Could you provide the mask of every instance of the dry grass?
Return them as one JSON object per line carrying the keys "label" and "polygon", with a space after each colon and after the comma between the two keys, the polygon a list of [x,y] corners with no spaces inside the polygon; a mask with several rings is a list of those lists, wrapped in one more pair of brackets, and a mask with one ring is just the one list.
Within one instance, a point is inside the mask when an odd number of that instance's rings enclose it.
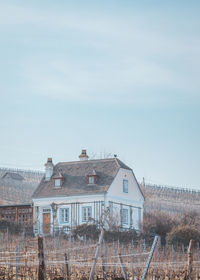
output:
{"label": "dry grass", "polygon": [[[46,270],[46,279],[66,279],[66,270],[65,253],[69,261],[70,275],[71,280],[76,279],[88,279],[92,264],[97,243],[90,240],[82,241],[67,240],[61,237],[51,238],[47,236],[44,240],[44,247]],[[121,253],[126,273],[128,279],[141,279],[150,249],[150,244],[145,244],[144,241],[134,242],[130,242],[125,244],[113,243],[103,243],[101,247],[98,260],[95,271],[95,278],[101,279],[106,278],[108,279],[121,278],[122,274],[119,257],[119,253]],[[37,238],[28,238],[23,239],[23,236],[14,237],[12,236],[7,237],[2,234],[0,241],[0,279],[19,280],[25,279],[30,280],[37,279],[38,271],[38,249]],[[147,277],[147,279],[188,279],[187,262],[187,248],[180,247],[175,250],[171,247],[157,248],[152,260]],[[194,275],[194,279],[200,279],[199,263],[200,257],[199,251],[196,247],[194,254],[194,263],[193,267]]]}

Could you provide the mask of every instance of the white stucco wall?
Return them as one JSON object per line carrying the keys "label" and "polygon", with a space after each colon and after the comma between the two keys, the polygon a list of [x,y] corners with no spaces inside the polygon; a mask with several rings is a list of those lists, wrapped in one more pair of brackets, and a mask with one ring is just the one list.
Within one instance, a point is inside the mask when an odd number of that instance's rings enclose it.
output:
{"label": "white stucco wall", "polygon": [[[105,197],[105,201],[106,207],[109,205],[109,201],[111,201],[115,203],[123,204],[123,209],[128,209],[128,225],[123,225],[123,227],[127,227],[127,229],[130,225],[131,219],[132,218],[132,226],[136,229],[139,230],[140,225],[143,218],[143,210],[144,198],[138,186],[138,184],[132,171],[131,170],[123,169],[121,168],[118,172],[118,173],[110,187]],[[128,180],[128,193],[124,193],[123,190],[123,180]],[[118,207],[119,210],[118,215],[120,215],[120,207]],[[130,206],[132,206],[132,208],[130,211]],[[131,210],[132,212],[132,216],[131,218]]]}
{"label": "white stucco wall", "polygon": [[[104,203],[102,205],[100,210],[99,208],[100,207],[96,204],[101,202],[100,201],[104,202],[104,193],[100,195],[78,196],[63,197],[47,198],[43,198],[33,199],[34,211],[34,219],[33,223],[35,224],[35,228],[38,228],[38,233],[43,233],[43,213],[44,209],[50,209],[51,217],[51,234],[53,231],[53,218],[52,203],[55,203],[57,207],[57,213],[55,218],[54,219],[54,225],[59,227],[68,226],[74,226],[75,222],[75,218],[71,210],[73,202],[74,203],[80,203],[80,206],[76,209],[77,211],[77,215],[79,215],[79,224],[85,223],[82,220],[82,207],[92,206],[92,213],[91,217],[95,219],[94,215],[97,217],[101,211],[104,207]],[[64,224],[60,222],[59,212],[60,208],[65,208],[69,206],[70,212],[69,222]],[[36,214],[36,210],[38,207],[38,217]],[[95,205],[94,204],[95,201]]]}
{"label": "white stucco wall", "polygon": [[[138,185],[132,171],[131,170],[123,169],[121,168],[118,172],[118,173],[111,185],[106,195],[106,202],[113,198],[120,203],[122,201],[128,203],[126,204],[132,203],[136,206],[142,206],[144,202],[144,199],[138,187]],[[124,193],[123,190],[123,179],[128,180],[129,184],[128,189],[128,193]]]}

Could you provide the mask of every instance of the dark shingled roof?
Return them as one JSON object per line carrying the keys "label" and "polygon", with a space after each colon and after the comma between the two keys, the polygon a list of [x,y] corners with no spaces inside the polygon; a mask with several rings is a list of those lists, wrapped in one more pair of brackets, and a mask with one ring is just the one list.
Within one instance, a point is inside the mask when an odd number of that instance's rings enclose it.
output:
{"label": "dark shingled roof", "polygon": [[[49,181],[45,181],[45,178],[43,177],[38,187],[34,193],[32,198],[53,197],[65,196],[78,195],[87,195],[98,194],[106,192],[113,181],[119,169],[122,168],[132,170],[117,158],[111,158],[109,159],[104,159],[92,160],[69,162],[65,162],[59,163],[54,166],[54,171],[53,176],[61,173],[63,177],[63,185],[59,188],[55,188],[53,178]],[[93,185],[88,185],[88,175],[92,174],[93,170],[95,170],[97,177],[97,182]]]}

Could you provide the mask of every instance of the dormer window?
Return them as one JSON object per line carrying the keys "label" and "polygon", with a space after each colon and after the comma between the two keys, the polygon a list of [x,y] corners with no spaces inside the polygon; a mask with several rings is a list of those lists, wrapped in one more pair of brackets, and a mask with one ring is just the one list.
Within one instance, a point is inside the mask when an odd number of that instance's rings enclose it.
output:
{"label": "dormer window", "polygon": [[95,177],[93,176],[89,176],[89,184],[95,184]]}
{"label": "dormer window", "polygon": [[54,183],[54,187],[56,188],[60,188],[62,185],[63,181],[63,177],[59,171],[59,174],[58,175],[54,175],[53,177]]}
{"label": "dormer window", "polygon": [[89,185],[96,184],[96,183],[98,176],[96,173],[96,172],[93,168],[92,172],[88,175],[88,183]]}
{"label": "dormer window", "polygon": [[60,187],[61,185],[61,179],[55,179],[55,187]]}

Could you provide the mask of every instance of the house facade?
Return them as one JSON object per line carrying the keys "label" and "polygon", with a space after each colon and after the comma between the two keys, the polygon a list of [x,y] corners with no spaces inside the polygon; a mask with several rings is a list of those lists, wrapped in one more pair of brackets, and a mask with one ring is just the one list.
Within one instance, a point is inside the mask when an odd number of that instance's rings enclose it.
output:
{"label": "house facade", "polygon": [[58,231],[63,231],[68,232],[77,226],[86,223],[94,222],[101,223],[103,213],[108,209],[109,215],[109,225],[117,225],[122,229],[133,229],[140,230],[140,225],[143,218],[143,211],[144,197],[133,172],[131,168],[127,166],[116,157],[107,159],[89,160],[87,155],[86,150],[82,150],[79,161],[69,162],[63,162],[59,163],[54,166],[50,157],[45,165],[45,175],[33,195],[33,228],[35,234],[53,234]]}
{"label": "house facade", "polygon": [[0,205],[0,221],[7,221],[14,224],[19,225],[23,228],[32,228],[32,220],[33,212],[32,205],[30,204],[22,204],[16,205],[12,204],[14,205]]}

